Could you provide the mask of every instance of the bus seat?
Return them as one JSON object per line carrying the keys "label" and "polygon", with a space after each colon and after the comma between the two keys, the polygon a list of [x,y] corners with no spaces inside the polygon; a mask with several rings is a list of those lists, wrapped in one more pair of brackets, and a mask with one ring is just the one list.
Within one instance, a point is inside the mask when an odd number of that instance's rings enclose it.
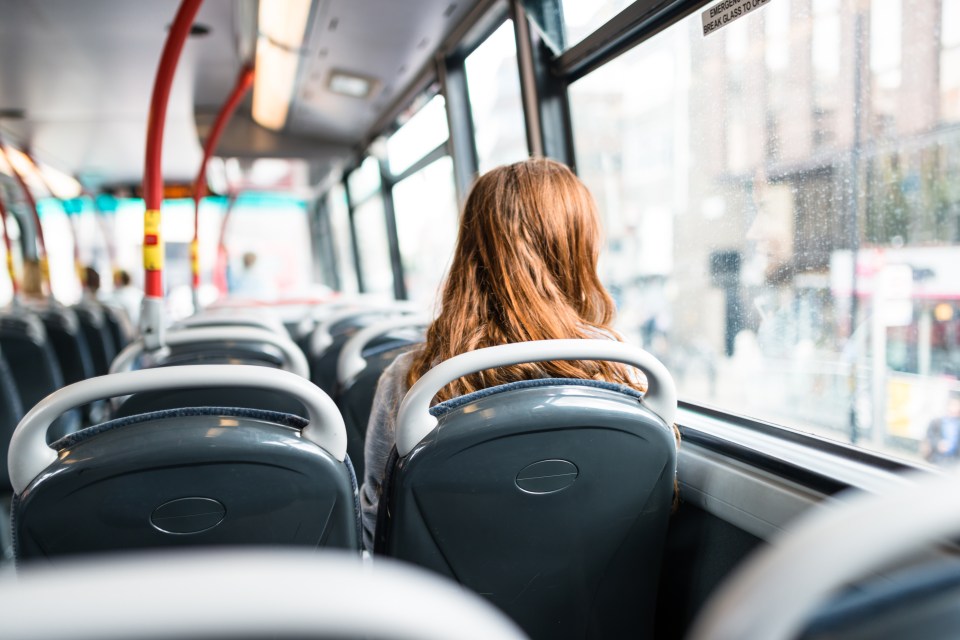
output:
{"label": "bus seat", "polygon": [[[0,315],[0,344],[16,385],[22,407],[27,410],[49,394],[63,386],[63,376],[51,346],[42,321],[34,313],[21,309],[13,309]],[[66,412],[51,424],[47,434],[47,441],[52,442],[81,428],[81,414],[78,409]]]}
{"label": "bus seat", "polygon": [[[113,550],[218,545],[285,545],[359,550],[359,507],[355,477],[347,453],[343,423],[332,401],[304,379],[287,372],[256,367],[203,365],[143,370],[97,378],[68,386],[43,401],[19,424],[11,445],[11,481],[15,493],[12,510],[15,554],[18,559],[61,556]],[[216,384],[247,389],[268,389],[289,394],[306,406],[309,419],[265,410],[219,407],[183,408],[116,419],[72,434],[47,447],[34,434],[61,409],[98,397],[124,395],[144,389],[205,388]]]}
{"label": "bus seat", "polygon": [[102,308],[104,312],[104,318],[109,332],[114,344],[115,350],[118,352],[128,345],[135,331],[125,310],[107,304],[103,304]]}
{"label": "bus seat", "polygon": [[[676,445],[671,427],[676,404],[672,381],[662,366],[647,367],[653,356],[615,341],[567,340],[499,346],[467,353],[440,364],[417,382],[402,402],[397,427],[397,443],[383,491],[376,531],[375,552],[412,562],[451,577],[484,596],[513,618],[532,638],[652,637],[660,565],[672,502],[676,463]],[[565,355],[583,359],[615,359],[642,366],[650,382],[649,399],[629,387],[593,380],[541,379],[502,385],[450,400],[427,410],[430,399],[449,381],[485,368],[546,359],[575,359],[546,348],[539,357],[489,358],[489,352],[549,343],[606,343],[594,353],[584,346]],[[629,360],[639,351],[648,359]]]}
{"label": "bus seat", "polygon": [[424,341],[423,328],[429,324],[430,318],[418,315],[410,315],[380,322],[365,328],[352,336],[344,345],[338,357],[336,393],[334,399],[344,418],[348,440],[348,451],[360,479],[364,476],[364,447],[368,422],[379,379],[384,370],[401,354],[413,348]]}
{"label": "bus seat", "polygon": [[[337,370],[340,353],[347,341],[362,329],[385,319],[401,315],[418,313],[419,308],[401,300],[393,303],[377,306],[373,305],[362,308],[349,308],[331,313],[321,321],[311,335],[308,352],[310,364],[311,380],[324,391],[332,395],[336,392],[337,382]],[[371,341],[370,346],[374,347],[390,340],[381,336]]]}
{"label": "bus seat", "polygon": [[[240,364],[287,370],[302,377],[307,377],[309,370],[305,356],[290,338],[271,329],[242,326],[199,326],[191,328],[182,328],[168,332],[166,340],[167,347],[157,352],[144,352],[142,341],[135,341],[116,358],[111,369],[114,373],[135,369],[193,365]],[[235,389],[220,387],[200,390],[186,389],[167,391],[144,391],[116,403],[114,417],[123,417],[146,412],[184,407],[219,406],[258,408],[305,416],[303,406],[288,395],[265,389]]]}
{"label": "bus seat", "polygon": [[70,308],[54,305],[37,311],[46,330],[49,341],[58,361],[65,384],[69,384],[95,376],[92,357],[76,312]]}
{"label": "bus seat", "polygon": [[7,458],[10,439],[24,412],[12,373],[1,349],[0,350],[0,494],[6,494],[10,492],[10,488],[7,464]]}
{"label": "bus seat", "polygon": [[[76,312],[72,309],[58,305],[52,305],[44,309],[38,311],[47,332],[48,338],[56,356],[65,384],[71,384],[95,376],[92,356],[79,322]],[[84,408],[83,413],[84,424],[88,425],[107,419],[107,406],[105,402],[99,401]]]}
{"label": "bus seat", "polygon": [[84,302],[73,307],[77,314],[83,332],[90,349],[96,375],[104,375],[109,372],[110,365],[117,353],[116,346],[107,323],[105,311],[98,303]]}

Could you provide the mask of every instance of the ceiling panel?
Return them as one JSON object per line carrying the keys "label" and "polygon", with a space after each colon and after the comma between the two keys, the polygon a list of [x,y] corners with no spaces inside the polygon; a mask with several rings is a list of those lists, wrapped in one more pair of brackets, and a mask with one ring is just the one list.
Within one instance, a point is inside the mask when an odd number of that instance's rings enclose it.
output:
{"label": "ceiling panel", "polygon": [[[16,143],[31,146],[38,157],[60,169],[87,177],[91,182],[139,179],[142,175],[147,111],[156,69],[169,25],[179,4],[176,0],[131,1],[127,0],[0,0],[0,109],[24,109],[27,117],[22,121],[0,121],[0,126],[7,136],[16,135]],[[193,121],[194,103],[219,103],[229,91],[240,64],[234,47],[234,0],[206,0],[197,19],[212,28],[208,37],[190,39],[185,47],[170,97],[164,147],[164,174],[170,179],[191,179],[200,161],[200,149]]]}
{"label": "ceiling panel", "polygon": [[[311,30],[305,45],[305,61],[301,65],[300,77],[288,126],[291,131],[348,142],[357,142],[364,138],[379,115],[427,62],[438,45],[474,4],[473,0],[319,0]],[[338,95],[327,88],[333,70],[345,71],[376,79],[377,83],[370,98],[362,99]]]}

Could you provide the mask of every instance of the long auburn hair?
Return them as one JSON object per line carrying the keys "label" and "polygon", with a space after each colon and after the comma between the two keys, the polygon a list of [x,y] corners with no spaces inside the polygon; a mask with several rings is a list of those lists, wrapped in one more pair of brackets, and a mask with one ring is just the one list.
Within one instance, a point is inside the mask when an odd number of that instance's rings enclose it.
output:
{"label": "long auburn hair", "polygon": [[[584,184],[564,165],[548,159],[535,158],[491,170],[476,181],[465,203],[452,263],[440,297],[441,311],[427,331],[425,346],[416,355],[406,378],[410,387],[436,363],[482,347],[525,341],[566,338],[620,338],[610,326],[615,314],[615,305],[596,274],[602,236],[595,202]],[[478,372],[451,382],[437,394],[437,402],[487,387],[519,380],[546,377],[596,379],[624,384],[643,391],[643,385],[621,364],[603,361],[553,361],[510,366]]]}

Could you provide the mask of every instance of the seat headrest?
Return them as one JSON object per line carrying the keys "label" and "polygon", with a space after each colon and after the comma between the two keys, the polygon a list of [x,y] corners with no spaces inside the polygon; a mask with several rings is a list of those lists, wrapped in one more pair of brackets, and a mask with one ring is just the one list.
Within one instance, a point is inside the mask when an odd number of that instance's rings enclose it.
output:
{"label": "seat headrest", "polygon": [[148,422],[176,418],[200,416],[222,416],[260,420],[300,430],[307,426],[308,421],[300,416],[286,413],[250,408],[228,407],[186,407],[184,408],[170,409],[134,415],[108,421],[67,435],[54,442],[51,447],[57,450],[71,448],[92,437],[108,431]]}
{"label": "seat headrest", "polygon": [[469,403],[486,397],[513,390],[560,386],[574,386],[594,388],[617,392],[639,399],[643,399],[643,393],[625,385],[603,381],[588,379],[564,378],[541,378],[512,382],[483,389],[442,402],[430,408],[430,414],[435,417],[439,417]]}

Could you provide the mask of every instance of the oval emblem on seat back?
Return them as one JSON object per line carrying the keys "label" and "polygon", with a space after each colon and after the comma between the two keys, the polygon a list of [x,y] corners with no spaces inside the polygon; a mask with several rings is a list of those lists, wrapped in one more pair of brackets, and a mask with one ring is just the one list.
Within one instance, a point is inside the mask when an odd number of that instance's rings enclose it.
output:
{"label": "oval emblem on seat back", "polygon": [[570,486],[577,480],[579,473],[578,467],[570,461],[558,459],[551,459],[532,463],[520,471],[516,478],[516,485],[525,492],[535,494],[546,494],[558,492]]}
{"label": "oval emblem on seat back", "polygon": [[214,499],[202,497],[188,497],[173,500],[158,506],[152,513],[150,519],[152,526],[163,533],[178,535],[193,534],[209,530],[220,524],[225,518],[226,510],[223,504]]}

